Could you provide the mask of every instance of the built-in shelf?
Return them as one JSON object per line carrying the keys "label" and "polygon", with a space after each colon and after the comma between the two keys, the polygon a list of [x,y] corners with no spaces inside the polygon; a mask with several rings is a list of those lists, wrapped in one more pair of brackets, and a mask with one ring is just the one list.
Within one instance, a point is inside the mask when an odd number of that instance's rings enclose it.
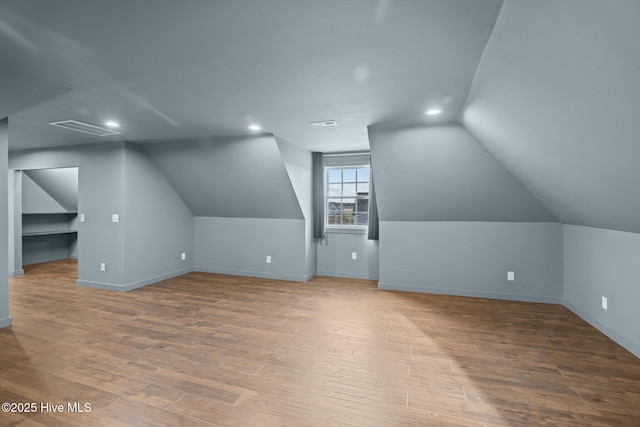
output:
{"label": "built-in shelf", "polygon": [[24,212],[21,214],[26,215],[64,215],[68,214],[73,215],[78,213],[75,211],[66,211],[64,212]]}
{"label": "built-in shelf", "polygon": [[77,233],[77,230],[43,230],[45,231],[23,232],[22,235],[23,237],[36,236],[51,235],[62,234],[66,234]]}

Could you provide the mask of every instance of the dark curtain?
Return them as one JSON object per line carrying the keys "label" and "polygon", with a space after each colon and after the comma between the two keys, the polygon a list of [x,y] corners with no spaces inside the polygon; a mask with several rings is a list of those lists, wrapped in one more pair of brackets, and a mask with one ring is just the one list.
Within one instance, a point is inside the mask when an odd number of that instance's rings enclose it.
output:
{"label": "dark curtain", "polygon": [[323,154],[320,152],[313,152],[313,168],[312,172],[313,176],[313,235],[314,239],[322,239],[325,237],[324,222],[325,209],[324,204],[324,173]]}
{"label": "dark curtain", "polygon": [[377,205],[374,182],[373,171],[371,167],[370,181],[369,198],[368,223],[368,240],[379,240],[379,223]]}

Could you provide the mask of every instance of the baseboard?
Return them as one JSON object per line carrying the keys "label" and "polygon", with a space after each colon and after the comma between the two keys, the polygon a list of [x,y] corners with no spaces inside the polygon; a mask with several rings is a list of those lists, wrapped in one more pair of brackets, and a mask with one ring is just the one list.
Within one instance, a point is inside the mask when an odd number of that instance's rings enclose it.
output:
{"label": "baseboard", "polygon": [[189,268],[183,269],[173,272],[157,276],[125,285],[118,285],[109,283],[97,282],[81,280],[77,280],[76,283],[78,286],[93,287],[91,288],[110,290],[121,292],[125,292],[175,277],[194,271],[190,266]]}
{"label": "baseboard", "polygon": [[69,256],[68,260],[69,259],[71,259],[78,260],[78,256]]}
{"label": "baseboard", "polygon": [[250,277],[290,281],[301,282],[305,282],[315,275],[312,274],[300,275],[277,274],[262,272],[232,270],[223,268],[207,267],[195,266],[192,271],[200,272],[222,274]]}
{"label": "baseboard", "polygon": [[140,281],[139,281],[123,286],[123,291],[128,291],[142,287],[165,280],[180,276],[194,271],[193,267],[190,267],[173,272],[164,274]]}
{"label": "baseboard", "polygon": [[373,275],[354,273],[329,272],[319,271],[315,274],[318,276],[324,276],[344,278],[360,279],[369,280],[379,280],[379,275]]}
{"label": "baseboard", "polygon": [[512,294],[508,294],[495,292],[475,291],[445,288],[431,288],[406,285],[399,285],[382,282],[378,282],[378,289],[411,292],[428,293],[446,295],[469,297],[495,299],[512,301],[531,302],[554,304],[558,304],[562,305],[563,299],[559,298]]}
{"label": "baseboard", "polygon": [[79,286],[89,287],[91,288],[108,290],[115,291],[123,292],[127,289],[122,285],[118,285],[109,283],[80,280],[76,280],[76,285]]}
{"label": "baseboard", "polygon": [[574,305],[566,301],[563,301],[563,305],[575,314],[597,329],[617,343],[633,354],[640,359],[640,345],[636,344],[612,329],[605,325]]}
{"label": "baseboard", "polygon": [[7,327],[12,325],[12,317],[10,316],[5,318],[0,319],[0,328],[2,328]]}
{"label": "baseboard", "polygon": [[9,276],[12,277],[20,275],[24,275],[24,269],[19,269],[21,270],[14,270],[9,272]]}

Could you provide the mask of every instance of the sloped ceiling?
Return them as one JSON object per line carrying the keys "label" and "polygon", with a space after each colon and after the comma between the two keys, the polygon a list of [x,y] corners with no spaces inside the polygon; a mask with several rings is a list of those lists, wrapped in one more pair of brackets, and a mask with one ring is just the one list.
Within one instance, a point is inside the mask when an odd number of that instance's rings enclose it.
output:
{"label": "sloped ceiling", "polygon": [[234,138],[212,139],[144,144],[145,149],[195,216],[220,217],[300,219],[304,218],[275,139],[271,134],[247,138]]}
{"label": "sloped ceiling", "polygon": [[66,210],[73,212],[78,210],[78,167],[72,167],[70,168],[59,168],[45,169],[25,170],[24,173],[29,177],[43,190]]}
{"label": "sloped ceiling", "polygon": [[371,157],[380,221],[458,221],[555,222],[557,219],[461,125],[395,129],[370,128]]}
{"label": "sloped ceiling", "polygon": [[568,0],[514,1],[506,0],[477,70],[469,97],[460,120],[561,222],[640,233],[640,30],[640,2],[634,0],[598,1]]}
{"label": "sloped ceiling", "polygon": [[[5,59],[19,71],[38,70],[64,77],[73,90],[49,103],[36,105],[11,117],[11,149],[94,142],[115,139],[135,142],[173,138],[216,137],[248,134],[247,125],[258,121],[265,132],[276,134],[310,151],[339,151],[368,149],[367,126],[373,123],[423,123],[430,120],[454,120],[463,104],[475,70],[498,13],[502,0],[249,0],[215,1],[136,0],[120,1],[96,0],[9,0],[0,4],[0,33],[7,28],[12,37],[0,37],[0,49],[20,50],[25,44],[33,48],[21,52],[31,63],[12,63],[12,56]],[[119,120],[123,135],[101,138],[47,126],[48,121],[75,119],[98,125],[107,120]],[[424,117],[423,110],[440,106],[446,111],[439,119]],[[308,122],[335,119],[340,125],[328,128],[313,128]],[[39,83],[26,72],[23,87]]]}

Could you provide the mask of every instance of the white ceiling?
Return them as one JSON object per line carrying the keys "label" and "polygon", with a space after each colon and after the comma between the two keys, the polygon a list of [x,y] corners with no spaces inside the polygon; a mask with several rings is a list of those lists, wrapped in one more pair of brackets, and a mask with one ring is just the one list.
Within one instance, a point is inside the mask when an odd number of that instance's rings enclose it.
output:
{"label": "white ceiling", "polygon": [[[131,0],[108,1],[102,0],[9,0],[0,4],[1,114],[10,114],[10,149],[17,149],[105,141],[101,138],[47,126],[47,122],[72,119],[100,125],[104,120],[115,119],[123,125],[123,136],[105,138],[145,141],[248,134],[246,126],[253,121],[262,125],[265,132],[277,134],[307,149],[321,151],[348,151],[368,148],[367,126],[377,124],[414,124],[455,121],[469,91],[475,70],[501,6],[501,0],[217,0]],[[310,121],[336,119],[338,127],[318,128],[309,125]],[[422,111],[435,107],[444,108],[444,114],[436,118],[425,118]],[[63,87],[69,91],[59,95]]]}

